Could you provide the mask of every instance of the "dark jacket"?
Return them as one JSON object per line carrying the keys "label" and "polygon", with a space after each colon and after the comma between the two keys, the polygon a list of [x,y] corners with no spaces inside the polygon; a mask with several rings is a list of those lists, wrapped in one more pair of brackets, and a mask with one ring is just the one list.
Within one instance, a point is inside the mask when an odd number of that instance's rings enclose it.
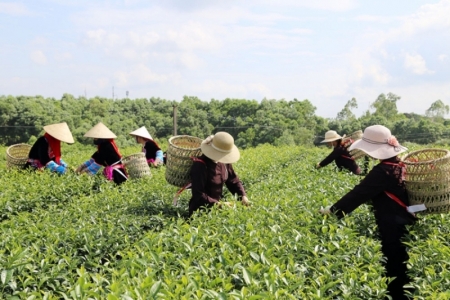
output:
{"label": "dark jacket", "polygon": [[402,170],[401,166],[390,164],[392,163],[396,164],[400,161],[396,158],[391,158],[380,163],[373,168],[360,183],[333,205],[331,209],[339,218],[351,212],[362,204],[372,200],[375,216],[377,220],[391,219],[397,216],[405,216],[405,209],[389,197],[385,192],[386,191],[394,195],[406,205],[409,205],[408,197],[405,185],[401,175]]}
{"label": "dark jacket", "polygon": [[40,161],[40,163],[44,166],[50,161],[54,159],[54,157],[49,157],[49,144],[44,136],[40,136],[36,141],[30,150],[28,157],[32,159],[36,159]]}
{"label": "dark jacket", "polygon": [[192,197],[189,203],[189,213],[190,215],[196,210],[204,206],[209,207],[220,200],[222,197],[224,183],[232,194],[236,194],[241,197],[246,195],[244,188],[233,168],[231,164],[216,163],[204,155],[199,158],[195,159],[191,169],[192,187]]}
{"label": "dark jacket", "polygon": [[341,145],[337,145],[339,146],[334,147],[332,152],[324,159],[318,164],[322,167],[326,166],[332,162],[335,161],[336,165],[339,169],[346,169],[350,171],[355,174],[359,174],[360,171],[358,166],[355,161],[351,156],[347,148]]}
{"label": "dark jacket", "polygon": [[[118,162],[122,164],[121,158],[116,152],[113,146],[109,141],[105,140],[100,144],[98,145],[98,149],[92,156],[96,163],[105,167],[110,166]],[[118,172],[113,170],[113,179],[115,183],[119,184],[127,180],[127,179]],[[122,173],[126,175],[126,173],[123,167],[118,168]]]}
{"label": "dark jacket", "polygon": [[156,160],[156,152],[162,149],[152,140],[150,140],[146,142],[144,147],[145,151],[145,155],[147,160],[150,159]]}

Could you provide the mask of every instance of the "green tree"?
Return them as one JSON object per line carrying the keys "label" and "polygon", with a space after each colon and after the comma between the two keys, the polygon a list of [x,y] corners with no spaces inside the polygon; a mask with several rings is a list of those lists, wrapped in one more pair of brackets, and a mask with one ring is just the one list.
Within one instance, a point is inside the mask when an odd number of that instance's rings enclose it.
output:
{"label": "green tree", "polygon": [[425,115],[432,118],[433,119],[443,119],[446,114],[448,114],[450,109],[448,105],[444,104],[441,100],[436,100],[438,101],[433,102],[430,107],[426,110]]}
{"label": "green tree", "polygon": [[401,97],[396,95],[392,93],[388,93],[387,95],[383,94],[380,94],[373,104],[371,104],[371,108],[375,108],[375,115],[384,117],[388,120],[395,121],[396,118],[398,113],[397,105],[397,101],[399,101]]}

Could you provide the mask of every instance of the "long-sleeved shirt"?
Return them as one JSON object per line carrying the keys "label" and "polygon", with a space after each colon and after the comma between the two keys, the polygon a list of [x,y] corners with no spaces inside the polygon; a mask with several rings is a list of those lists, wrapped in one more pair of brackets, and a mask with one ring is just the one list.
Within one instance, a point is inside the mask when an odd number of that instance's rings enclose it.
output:
{"label": "long-sleeved shirt", "polygon": [[[115,163],[122,164],[120,156],[116,152],[112,144],[108,141],[104,141],[99,145],[98,149],[92,156],[96,163],[105,167],[114,165]],[[113,173],[113,179],[115,183],[120,184],[128,179],[119,173],[119,172],[115,171]],[[117,169],[122,173],[126,175],[125,169],[121,167]]]}
{"label": "long-sleeved shirt", "polygon": [[359,174],[360,170],[358,166],[354,160],[351,156],[348,150],[344,147],[340,145],[334,147],[332,152],[324,159],[318,164],[322,167],[326,166],[332,162],[335,161],[336,165],[339,169],[343,168],[348,170],[355,174]]}
{"label": "long-sleeved shirt", "polygon": [[142,150],[145,152],[145,157],[147,160],[147,161],[151,159],[154,160],[158,158],[162,161],[164,160],[163,153],[160,147],[152,140],[145,142],[145,145]]}
{"label": "long-sleeved shirt", "polygon": [[366,176],[363,180],[331,207],[331,211],[340,217],[353,211],[362,204],[372,200],[375,216],[378,222],[388,219],[393,219],[397,216],[403,217],[407,216],[406,209],[389,197],[385,191],[394,195],[406,205],[410,205],[402,173],[404,169],[397,158],[392,158],[383,161],[374,167]]}
{"label": "long-sleeved shirt", "polygon": [[195,159],[191,169],[192,191],[192,197],[190,201],[190,211],[195,210],[202,206],[209,206],[217,202],[222,198],[224,184],[232,194],[236,194],[241,197],[246,195],[244,188],[233,168],[231,164],[216,163],[204,155],[202,155],[199,159]]}
{"label": "long-sleeved shirt", "polygon": [[49,157],[49,144],[44,136],[40,136],[36,141],[30,150],[28,157],[31,159],[33,159],[37,160],[44,166],[50,161],[54,159],[54,157]]}

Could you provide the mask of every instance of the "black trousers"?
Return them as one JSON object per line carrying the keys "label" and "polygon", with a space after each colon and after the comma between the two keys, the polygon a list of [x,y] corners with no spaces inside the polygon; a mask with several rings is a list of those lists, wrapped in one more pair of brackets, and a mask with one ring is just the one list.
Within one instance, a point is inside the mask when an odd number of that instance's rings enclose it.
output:
{"label": "black trousers", "polygon": [[383,263],[386,272],[386,276],[396,278],[388,284],[388,290],[389,294],[394,300],[405,299],[411,299],[405,295],[406,289],[403,287],[411,281],[407,273],[407,266],[406,264],[409,258],[406,245],[402,243],[402,239],[408,234],[408,231],[405,224],[400,224],[395,220],[383,220],[378,223],[383,255],[385,258],[385,262]]}

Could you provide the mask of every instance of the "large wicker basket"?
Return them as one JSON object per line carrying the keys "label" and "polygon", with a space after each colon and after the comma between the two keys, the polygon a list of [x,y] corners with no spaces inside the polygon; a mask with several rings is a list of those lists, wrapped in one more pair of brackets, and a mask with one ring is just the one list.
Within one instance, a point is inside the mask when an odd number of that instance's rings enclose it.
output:
{"label": "large wicker basket", "polygon": [[132,154],[122,158],[122,162],[127,172],[127,173],[131,179],[147,177],[151,177],[152,176],[149,165],[148,164],[144,152],[139,152],[141,153]]}
{"label": "large wicker basket", "polygon": [[[345,144],[346,141],[352,140],[353,142],[358,140],[362,138],[363,134],[362,130],[358,130],[343,138],[343,143]],[[363,151],[358,149],[354,149],[349,152],[354,159],[356,160],[364,157],[367,154]]]}
{"label": "large wicker basket", "polygon": [[28,159],[29,151],[30,153],[31,146],[27,144],[16,144],[8,147],[6,151],[6,160],[7,168],[12,168],[14,167],[19,168],[23,168],[25,165]]}
{"label": "large wicker basket", "polygon": [[190,170],[193,163],[191,157],[197,157],[202,155],[200,147],[203,139],[186,135],[181,135],[172,137],[169,140],[169,147],[167,151],[167,157],[165,177],[167,182],[172,185],[179,187],[183,187],[190,182]]}
{"label": "large wicker basket", "polygon": [[450,151],[443,149],[424,149],[411,152],[403,157],[404,164],[406,165],[406,172],[405,183],[411,205],[424,203],[428,209],[422,213],[444,213],[450,211]]}

